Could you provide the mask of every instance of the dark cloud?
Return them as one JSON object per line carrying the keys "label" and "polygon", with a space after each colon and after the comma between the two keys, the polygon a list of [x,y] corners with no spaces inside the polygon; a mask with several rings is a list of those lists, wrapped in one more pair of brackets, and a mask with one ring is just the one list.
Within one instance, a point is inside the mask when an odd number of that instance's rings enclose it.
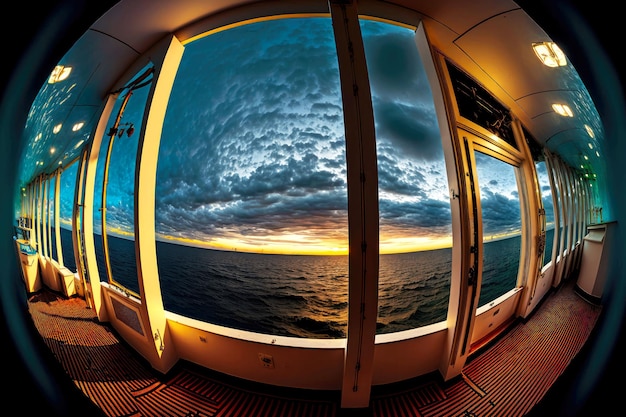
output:
{"label": "dark cloud", "polygon": [[483,224],[483,234],[487,236],[519,232],[521,228],[521,212],[515,172],[515,167],[485,154],[478,152],[474,152],[479,185]]}
{"label": "dark cloud", "polygon": [[400,195],[416,197],[425,197],[425,193],[421,188],[425,183],[425,178],[423,174],[418,171],[414,171],[410,172],[397,165],[397,161],[393,160],[386,155],[379,155],[378,160],[379,164],[378,169],[379,190],[396,195]]}
{"label": "dark cloud", "polygon": [[431,95],[431,91],[414,39],[414,33],[398,27],[394,29],[381,26],[378,22],[368,21],[362,21],[362,30],[367,63],[367,67],[372,89],[382,100],[402,100],[415,101]]}
{"label": "dark cloud", "polygon": [[388,142],[390,147],[396,152],[420,160],[437,160],[443,157],[439,128],[433,116],[432,109],[408,105],[396,102],[374,101],[374,107],[377,137],[380,142]]}
{"label": "dark cloud", "polygon": [[[257,238],[288,240],[294,234],[310,239],[331,238],[347,241],[347,194],[344,128],[338,69],[331,23],[329,19],[288,19],[258,23],[219,33],[187,46],[167,111],[159,151],[156,184],[156,231],[160,234],[209,242],[223,238],[258,244]],[[429,87],[416,51],[411,31],[374,22],[363,25],[376,124],[381,233],[396,236],[451,235],[451,213],[441,140]],[[126,140],[116,151],[115,174],[110,177],[108,223],[132,228],[132,193],[136,144]],[[512,224],[502,219],[513,213],[509,200],[500,195],[486,195],[482,210],[501,220],[498,226],[509,228]]]}
{"label": "dark cloud", "polygon": [[518,231],[521,229],[521,222],[520,205],[519,200],[510,199],[502,194],[493,192],[488,189],[481,189],[481,204],[483,224],[483,234],[487,236],[494,234]]}
{"label": "dark cloud", "polygon": [[[347,230],[347,194],[345,180],[345,145],[343,139],[343,120],[337,63],[330,21],[317,19],[264,22],[217,34],[206,40],[205,44],[188,45],[173,94],[185,95],[186,106],[169,110],[160,151],[157,179],[157,230],[163,233],[177,232],[206,241],[217,237],[246,237],[279,235],[284,232],[339,234],[345,241]],[[270,40],[266,35],[269,30],[273,34]],[[238,37],[237,48],[231,47]]]}
{"label": "dark cloud", "polygon": [[392,29],[371,21],[362,21],[362,29],[367,62],[368,74],[371,85],[376,133],[379,142],[387,142],[394,151],[421,160],[436,160],[442,158],[441,139],[429,83],[416,47],[413,32],[398,28]]}
{"label": "dark cloud", "polygon": [[[401,202],[385,200],[380,200],[380,211],[385,214],[381,218],[380,222],[383,229],[390,229],[403,234],[407,235],[423,233],[434,234],[441,234],[447,236],[451,234],[451,212],[449,202],[431,199],[426,199],[418,204],[407,202]],[[426,232],[418,230],[428,230]]]}

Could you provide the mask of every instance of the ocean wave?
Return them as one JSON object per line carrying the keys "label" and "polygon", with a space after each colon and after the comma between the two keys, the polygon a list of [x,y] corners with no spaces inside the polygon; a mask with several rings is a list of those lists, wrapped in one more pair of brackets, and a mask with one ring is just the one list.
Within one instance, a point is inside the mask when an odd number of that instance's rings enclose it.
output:
{"label": "ocean wave", "polygon": [[[164,306],[169,311],[207,322],[239,329],[277,335],[318,338],[345,337],[348,309],[348,268],[347,257],[270,255],[217,251],[178,245],[167,242],[157,242],[157,260]],[[377,333],[388,333],[431,324],[446,319],[451,281],[451,249],[443,249],[424,252],[381,256],[379,286]],[[501,241],[486,244],[481,297],[495,297],[515,286],[517,263],[509,260],[518,258],[505,251],[519,252],[519,243]],[[114,278],[132,291],[138,287],[134,254],[134,242],[124,239],[109,238],[110,251],[115,254]],[[102,251],[99,249],[98,266],[102,273]]]}

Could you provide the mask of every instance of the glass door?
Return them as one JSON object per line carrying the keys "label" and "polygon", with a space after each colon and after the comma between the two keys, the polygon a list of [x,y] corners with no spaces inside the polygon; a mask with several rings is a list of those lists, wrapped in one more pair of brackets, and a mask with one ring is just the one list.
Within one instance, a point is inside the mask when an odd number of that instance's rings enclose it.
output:
{"label": "glass door", "polygon": [[509,163],[486,154],[475,150],[474,155],[482,225],[482,275],[478,308],[493,303],[497,299],[516,287],[520,260],[522,220],[517,178],[517,168]]}

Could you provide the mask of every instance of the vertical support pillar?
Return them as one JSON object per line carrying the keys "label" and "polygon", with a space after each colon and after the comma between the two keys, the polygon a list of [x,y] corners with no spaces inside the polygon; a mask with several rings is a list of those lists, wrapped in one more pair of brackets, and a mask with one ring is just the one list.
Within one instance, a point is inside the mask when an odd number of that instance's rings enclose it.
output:
{"label": "vertical support pillar", "polygon": [[166,321],[159,279],[156,251],[155,220],[155,192],[158,155],[163,123],[171,91],[185,47],[173,36],[164,40],[151,57],[156,64],[155,84],[149,99],[149,112],[142,126],[143,130],[138,147],[135,177],[135,239],[138,278],[143,304],[154,344],[155,362],[151,361],[152,366],[166,374],[178,359],[166,327]]}
{"label": "vertical support pillar", "polygon": [[514,118],[512,126],[518,148],[523,156],[519,169],[521,173],[520,184],[523,198],[519,198],[522,206],[522,228],[520,261],[524,263],[521,275],[523,289],[520,302],[517,309],[518,316],[527,317],[531,312],[530,308],[538,282],[541,277],[541,272],[546,233],[545,228],[545,212],[543,208],[540,188],[534,160],[527,141],[520,121]]}
{"label": "vertical support pillar", "polygon": [[349,304],[347,345],[345,355],[341,400],[341,408],[364,408],[369,406],[372,379],[378,299],[378,260],[379,252],[378,229],[379,224],[378,203],[378,185],[375,134],[371,95],[363,45],[355,2],[348,0],[330,0],[330,5],[340,71],[345,126],[348,193],[349,239]]}
{"label": "vertical support pillar", "polygon": [[[88,303],[94,310],[99,320],[104,322],[108,319],[106,310],[102,305],[100,278],[96,256],[94,236],[94,201],[96,172],[101,145],[109,118],[114,106],[116,97],[109,96],[93,134],[93,139],[86,157],[84,172],[84,182],[80,179],[81,186],[83,192],[77,192],[75,196],[76,208],[82,203],[82,218],[78,219],[74,216],[73,229],[76,233],[79,229],[76,222],[82,221],[84,252],[84,267],[89,282],[85,289],[85,297]],[[83,275],[81,280],[86,281]]]}

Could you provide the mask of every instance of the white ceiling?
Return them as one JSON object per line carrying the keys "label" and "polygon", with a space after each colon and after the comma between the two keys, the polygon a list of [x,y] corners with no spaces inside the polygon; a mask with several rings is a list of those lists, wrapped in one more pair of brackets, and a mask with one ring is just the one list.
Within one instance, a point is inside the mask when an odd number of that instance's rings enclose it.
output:
{"label": "white ceiling", "polygon": [[[465,0],[406,0],[384,1],[359,1],[359,11],[368,14],[382,14],[414,24],[423,18],[432,42],[454,61],[460,63],[489,89],[497,92],[504,105],[512,109],[536,140],[559,154],[572,166],[578,166],[584,153],[590,153],[589,137],[584,128],[586,123],[596,131],[590,169],[601,174],[602,164],[594,162],[595,152],[602,149],[603,134],[596,109],[573,66],[549,68],[540,64],[530,46],[534,42],[550,40],[548,36],[516,3],[506,0],[483,0],[469,2]],[[154,44],[169,33],[186,36],[189,28],[207,16],[215,15],[213,25],[256,14],[303,11],[328,11],[327,2],[314,0],[294,2],[285,1],[205,0],[121,0],[91,26],[59,62],[74,69],[71,75],[72,89],[60,92],[49,86],[43,96],[48,104],[42,119],[48,127],[60,122],[69,127],[77,121],[87,120],[89,124],[81,132],[91,131],[108,92],[112,90],[125,70]],[[35,135],[41,130],[41,126],[26,127],[24,141],[28,143],[26,163],[31,167],[22,173],[21,181],[27,181],[39,172],[52,172],[60,163],[66,164],[78,156],[77,143],[86,139],[86,134],[62,131],[59,135],[44,134],[43,138],[35,142]],[[550,107],[553,102],[569,103],[576,117],[566,118],[556,115]],[[49,151],[52,145],[58,149],[52,156]],[[232,13],[238,8],[244,12]]]}

